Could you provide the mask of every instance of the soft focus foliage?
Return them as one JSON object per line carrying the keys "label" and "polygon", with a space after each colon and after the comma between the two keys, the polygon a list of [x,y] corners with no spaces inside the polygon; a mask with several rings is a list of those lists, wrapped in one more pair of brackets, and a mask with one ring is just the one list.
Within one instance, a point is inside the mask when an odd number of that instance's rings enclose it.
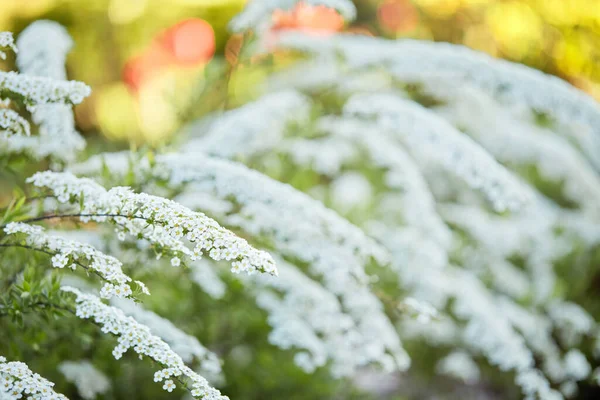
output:
{"label": "soft focus foliage", "polygon": [[[559,78],[455,45],[404,39],[393,40],[346,32],[368,12],[347,0],[254,0],[228,24],[239,42],[228,45],[227,66],[213,59],[214,32],[205,22],[191,17],[164,30],[130,67],[126,92],[140,101],[128,108],[110,98],[97,101],[117,132],[123,115],[130,119],[149,111],[144,123],[160,135],[185,123],[183,131],[167,144],[126,151],[103,152],[76,132],[72,108],[91,93],[82,82],[66,81],[65,58],[73,43],[63,27],[52,21],[36,21],[19,35],[16,48],[11,34],[0,34],[0,46],[7,55],[17,49],[16,64],[20,72],[0,72],[0,156],[3,186],[0,207],[0,398],[93,398],[312,399],[505,399],[550,400],[598,397],[600,370],[600,300],[598,296],[600,228],[600,104]],[[375,13],[389,32],[416,29],[421,12],[445,18],[473,2],[415,1],[418,8],[390,0],[380,5],[393,11]],[[178,86],[177,79],[162,82],[171,92],[144,98],[148,83],[184,64],[205,77],[201,88]],[[151,113],[169,105],[168,93],[185,98],[175,119],[165,126]],[[186,31],[211,40],[188,48]]]}
{"label": "soft focus foliage", "polygon": [[[3,0],[0,4],[0,30],[19,32],[34,20],[47,18],[61,22],[78,41],[68,62],[71,78],[84,81],[94,87],[93,96],[77,110],[78,125],[86,134],[95,135],[99,133],[112,140],[157,144],[174,135],[188,119],[182,116],[192,107],[196,113],[248,102],[247,92],[268,72],[268,68],[257,68],[246,56],[240,64],[232,57],[237,51],[243,34],[233,35],[227,28],[234,16],[247,4],[256,11],[244,17],[248,22],[256,19],[262,9],[281,9],[276,13],[286,25],[299,26],[303,23],[388,38],[409,38],[460,43],[494,56],[520,62],[563,78],[595,97],[600,99],[599,38],[600,8],[594,0],[354,0],[354,6],[342,1],[329,1],[324,4],[340,12],[304,10],[298,13],[291,10],[293,2],[248,1],[244,0],[170,0],[167,8],[162,0],[26,0]],[[218,84],[213,86],[214,69],[225,69]],[[180,54],[192,55],[186,62],[173,62]],[[189,29],[188,20],[196,21],[198,27]],[[107,111],[107,104],[118,105],[117,110]],[[199,27],[203,23],[213,27],[209,30]],[[155,46],[160,42],[172,44],[168,46]],[[209,54],[213,62],[205,63]]]}

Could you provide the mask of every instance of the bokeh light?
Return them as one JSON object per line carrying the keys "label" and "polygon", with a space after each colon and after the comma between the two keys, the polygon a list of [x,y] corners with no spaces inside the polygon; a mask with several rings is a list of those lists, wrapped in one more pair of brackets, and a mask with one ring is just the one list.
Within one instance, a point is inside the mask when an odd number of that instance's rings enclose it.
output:
{"label": "bokeh light", "polygon": [[[259,95],[254,92],[267,75],[279,65],[294,61],[282,53],[268,59],[244,56],[244,44],[249,38],[228,32],[227,23],[244,5],[247,0],[174,0],[167,3],[161,0],[27,0],[1,0],[0,5],[0,29],[18,32],[34,19],[49,18],[63,23],[78,42],[67,60],[70,78],[86,81],[94,87],[94,97],[77,114],[89,136],[99,132],[117,140],[140,142],[168,140],[169,135],[185,122],[188,114],[201,114],[238,105]],[[290,29],[317,34],[328,34],[339,32],[380,36],[391,38],[411,38],[461,43],[494,56],[524,63],[567,80],[600,100],[600,3],[596,0],[356,0],[358,18],[350,24],[335,9],[302,3],[289,10],[276,10],[271,17],[271,36]],[[175,96],[164,85],[176,80],[182,92]],[[119,104],[118,118],[108,114],[106,104]],[[148,111],[152,101],[156,101],[156,112]],[[214,89],[206,90],[208,79]]]}
{"label": "bokeh light", "polygon": [[310,32],[335,32],[339,31],[343,28],[345,23],[343,17],[334,9],[323,6],[313,6],[300,1],[291,11],[279,10],[275,10],[272,17],[273,21],[272,29],[276,31],[279,30],[296,30]]}
{"label": "bokeh light", "polygon": [[417,26],[419,22],[419,15],[415,6],[409,0],[385,0],[379,7],[377,11],[379,22],[383,28],[392,32],[408,32],[414,30]]}

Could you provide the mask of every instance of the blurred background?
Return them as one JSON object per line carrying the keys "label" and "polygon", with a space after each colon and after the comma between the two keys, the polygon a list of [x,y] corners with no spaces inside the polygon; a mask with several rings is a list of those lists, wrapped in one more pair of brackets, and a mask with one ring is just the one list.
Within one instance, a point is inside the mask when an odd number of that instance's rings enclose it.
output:
{"label": "blurred background", "polygon": [[[107,138],[116,144],[164,144],[187,120],[209,112],[234,107],[253,98],[254,87],[268,74],[264,63],[240,57],[245,37],[227,32],[228,21],[243,8],[246,0],[44,0],[0,0],[0,29],[18,33],[35,19],[52,19],[65,25],[75,40],[75,46],[68,59],[69,78],[85,81],[93,87],[93,96],[76,109],[78,126],[88,138]],[[322,26],[334,31],[343,31],[394,38],[413,38],[461,43],[494,56],[520,62],[561,77],[600,100],[600,0],[356,0],[359,18],[351,24],[340,24],[338,19],[326,13],[317,19]],[[271,64],[286,63],[286,54],[270,59]]]}

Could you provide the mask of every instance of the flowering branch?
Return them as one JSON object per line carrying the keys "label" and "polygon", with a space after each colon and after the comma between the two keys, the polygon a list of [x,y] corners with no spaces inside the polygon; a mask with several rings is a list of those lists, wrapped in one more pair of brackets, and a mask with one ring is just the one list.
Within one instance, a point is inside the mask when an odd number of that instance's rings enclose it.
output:
{"label": "flowering branch", "polygon": [[[237,273],[243,271],[250,273],[261,272],[276,274],[276,268],[270,256],[265,252],[254,249],[243,239],[239,238],[202,213],[192,211],[170,200],[142,193],[136,194],[127,188],[119,187],[107,191],[101,186],[89,179],[76,177],[69,173],[56,173],[48,171],[36,174],[27,180],[36,186],[50,189],[61,203],[79,205],[80,213],[66,215],[72,216],[83,214],[77,217],[84,222],[92,221],[101,222],[108,220],[113,221],[122,227],[122,234],[128,233],[134,236],[142,237],[174,253],[172,264],[179,265],[179,255],[185,255],[193,260],[200,257],[205,250],[212,259],[232,261],[232,271]],[[192,251],[186,246],[184,239],[196,244]],[[38,219],[52,218],[49,216]]]}
{"label": "flowering branch", "polygon": [[314,54],[322,58],[335,54],[343,59],[352,70],[362,72],[366,68],[374,66],[386,68],[394,78],[406,82],[427,82],[435,79],[456,82],[455,89],[461,90],[467,86],[473,86],[495,97],[504,105],[514,108],[521,106],[528,107],[530,111],[544,112],[562,124],[561,129],[576,126],[572,137],[596,168],[600,168],[600,134],[600,107],[596,101],[585,93],[574,88],[566,82],[558,78],[521,64],[493,58],[486,54],[456,44],[410,40],[398,40],[394,41],[364,36],[358,37],[351,35],[334,35],[326,40],[296,33],[287,33],[280,36],[277,44],[283,48],[294,49]]}
{"label": "flowering branch", "polygon": [[17,399],[24,395],[28,398],[37,399],[45,399],[68,400],[64,395],[54,392],[53,388],[54,384],[37,374],[32,372],[25,363],[16,361],[8,363],[5,357],[0,356],[0,394],[5,393]]}
{"label": "flowering branch", "polygon": [[175,326],[171,321],[143,308],[139,305],[127,300],[112,298],[111,304],[150,329],[152,333],[159,337],[167,343],[175,353],[179,355],[185,363],[190,363],[196,360],[199,364],[200,370],[209,376],[216,376],[221,373],[221,362],[216,354],[210,351],[200,343],[196,337],[187,334]]}
{"label": "flowering branch", "polygon": [[148,356],[164,368],[154,373],[154,381],[159,382],[164,381],[163,389],[169,392],[176,388],[171,378],[181,381],[187,388],[188,381],[191,386],[191,393],[193,397],[208,400],[228,400],[228,396],[224,396],[216,389],[211,387],[205,379],[186,366],[181,357],[177,354],[159,337],[152,335],[148,327],[139,323],[130,317],[126,317],[120,309],[103,304],[100,299],[90,294],[85,294],[74,288],[66,286],[61,290],[75,295],[76,309],[75,313],[81,319],[91,319],[102,328],[102,332],[118,336],[118,345],[113,349],[113,354],[116,359],[120,359],[127,350],[131,348],[141,356]]}
{"label": "flowering branch", "polygon": [[[36,106],[32,113],[32,119],[39,127],[39,134],[30,138],[16,138],[6,144],[11,152],[25,152],[32,155],[36,158],[40,158],[50,155],[55,159],[62,160],[73,160],[76,154],[85,147],[85,141],[76,130],[71,104],[56,104],[44,104]],[[73,43],[66,29],[54,21],[41,20],[31,24],[20,34],[17,44],[21,49],[16,60],[21,73],[61,81],[66,81],[65,61]],[[89,88],[82,87],[77,90],[83,90],[81,94],[85,96],[89,95]],[[77,104],[76,97],[73,102]]]}
{"label": "flowering branch", "polygon": [[[101,298],[122,297],[130,297],[133,293],[130,284],[132,279],[122,272],[122,263],[115,258],[104,254],[91,246],[45,233],[41,227],[29,225],[24,223],[10,223],[3,229],[7,235],[25,234],[27,246],[15,243],[10,245],[37,250],[52,255],[52,265],[56,268],[63,268],[68,265],[74,270],[76,265],[93,272],[106,282],[100,293]],[[142,282],[135,281],[144,294],[150,293]],[[88,265],[84,264],[80,260],[86,260]],[[4,247],[9,245],[0,245]]]}
{"label": "flowering branch", "polygon": [[33,108],[38,105],[53,103],[70,104],[79,104],[91,93],[91,89],[83,83],[75,81],[59,81],[50,78],[21,75],[15,72],[0,72],[0,86],[3,92],[10,96],[15,95],[22,99],[25,104]]}
{"label": "flowering branch", "polygon": [[[323,285],[334,294],[340,297],[342,310],[354,320],[356,337],[351,350],[343,354],[352,354],[355,359],[353,363],[337,363],[336,375],[349,375],[357,366],[370,362],[377,362],[389,369],[397,368],[406,369],[410,361],[378,298],[371,293],[364,265],[371,259],[384,266],[388,259],[388,252],[360,229],[305,194],[236,163],[196,154],[182,155],[162,155],[157,157],[152,168],[144,159],[136,164],[136,177],[168,183],[171,188],[183,187],[182,194],[196,200],[204,194],[235,203],[234,212],[229,210],[219,213],[227,224],[238,227],[256,237],[265,236],[279,252],[308,266],[311,272],[323,280]],[[107,169],[117,177],[127,172],[119,167],[127,165],[127,154],[107,154]],[[304,355],[301,362],[304,368],[314,368],[325,362],[327,358],[313,346],[312,356]],[[100,157],[74,168],[92,175],[98,172]],[[286,284],[284,289],[296,296],[303,291]],[[288,339],[287,344],[296,339]]]}
{"label": "flowering branch", "polygon": [[534,197],[530,189],[499,164],[475,142],[442,119],[433,115],[420,105],[407,101],[396,95],[384,94],[354,95],[344,106],[344,113],[365,117],[375,117],[380,126],[393,136],[398,138],[413,151],[438,162],[462,179],[472,187],[482,191],[498,211],[515,210],[531,202]]}
{"label": "flowering branch", "polygon": [[4,132],[4,136],[7,137],[13,135],[21,135],[30,136],[30,126],[27,120],[22,117],[16,112],[10,109],[0,109],[0,127]]}
{"label": "flowering branch", "polygon": [[[16,53],[17,52],[17,48],[14,43],[14,40],[12,32],[0,32],[0,49],[5,49],[9,48],[15,52]],[[0,59],[6,59],[6,55],[4,51],[0,50]]]}

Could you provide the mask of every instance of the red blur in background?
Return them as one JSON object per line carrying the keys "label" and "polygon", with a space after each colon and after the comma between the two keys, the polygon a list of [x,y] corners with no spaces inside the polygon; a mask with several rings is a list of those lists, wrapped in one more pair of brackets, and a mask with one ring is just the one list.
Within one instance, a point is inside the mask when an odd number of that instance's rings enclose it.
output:
{"label": "red blur in background", "polygon": [[165,68],[172,67],[193,67],[207,63],[214,55],[216,48],[214,31],[210,24],[201,19],[191,18],[179,22],[158,34],[145,52],[128,60],[123,69],[122,79],[129,88],[136,92],[149,79]]}
{"label": "red blur in background", "polygon": [[379,7],[377,11],[377,15],[379,22],[384,29],[393,32],[408,32],[416,29],[419,23],[419,15],[417,10],[411,2],[407,0],[385,0]]}
{"label": "red blur in background", "polygon": [[343,17],[334,9],[321,5],[315,6],[309,5],[303,2],[298,2],[291,11],[275,10],[272,15],[272,31],[285,30],[298,30],[310,33],[324,33],[341,31],[345,24]]}

